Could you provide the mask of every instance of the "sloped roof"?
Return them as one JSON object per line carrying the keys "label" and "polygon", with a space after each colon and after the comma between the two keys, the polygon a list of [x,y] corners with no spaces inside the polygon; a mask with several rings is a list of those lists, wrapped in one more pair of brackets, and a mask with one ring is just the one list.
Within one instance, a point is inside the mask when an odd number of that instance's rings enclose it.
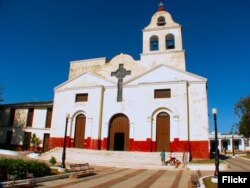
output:
{"label": "sloped roof", "polygon": [[97,75],[93,73],[86,71],[80,75],[59,85],[60,86],[55,87],[55,90],[58,90],[68,88],[85,87],[93,86],[104,85],[114,85],[115,83]]}
{"label": "sloped roof", "polygon": [[160,65],[155,67],[154,68],[147,71],[130,80],[129,80],[124,84],[129,85],[130,85],[142,83],[159,82],[170,81],[177,81],[184,80],[189,81],[206,82],[207,80],[206,78],[199,76],[189,72],[179,70],[163,64]]}

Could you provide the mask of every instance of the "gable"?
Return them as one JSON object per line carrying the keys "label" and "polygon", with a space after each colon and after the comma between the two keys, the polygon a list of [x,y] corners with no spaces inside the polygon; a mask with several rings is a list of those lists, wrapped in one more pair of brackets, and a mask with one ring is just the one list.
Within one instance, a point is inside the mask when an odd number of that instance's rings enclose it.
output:
{"label": "gable", "polygon": [[183,80],[188,81],[201,81],[206,82],[207,80],[206,78],[202,77],[199,76],[188,72],[182,71],[169,67],[165,65],[160,65],[146,72],[131,80],[124,84],[129,85],[136,85],[142,83],[149,83],[164,82],[179,81]]}
{"label": "gable", "polygon": [[88,87],[101,86],[99,85],[106,86],[112,86],[116,83],[114,83],[105,79],[94,74],[89,72],[85,72],[77,77],[67,81],[56,87],[55,90],[62,90],[68,88],[77,88]]}

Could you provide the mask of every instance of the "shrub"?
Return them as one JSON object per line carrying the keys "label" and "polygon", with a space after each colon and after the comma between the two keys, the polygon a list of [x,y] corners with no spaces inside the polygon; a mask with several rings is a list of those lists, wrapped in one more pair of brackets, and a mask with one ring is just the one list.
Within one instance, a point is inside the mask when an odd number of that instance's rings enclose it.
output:
{"label": "shrub", "polygon": [[24,179],[26,176],[26,171],[28,170],[29,173],[33,173],[34,177],[40,177],[45,176],[50,174],[50,169],[48,165],[46,163],[34,160],[29,161],[29,160],[18,159],[10,158],[0,158],[0,179],[2,180],[6,180],[7,174],[8,173],[16,176],[16,179]]}
{"label": "shrub", "polygon": [[34,177],[40,177],[45,176],[49,174],[50,174],[50,168],[46,163],[34,160],[30,161],[29,160],[27,164],[28,170],[31,173],[33,173]]}
{"label": "shrub", "polygon": [[57,162],[55,157],[53,156],[52,156],[49,161],[49,162],[53,167],[56,163]]}

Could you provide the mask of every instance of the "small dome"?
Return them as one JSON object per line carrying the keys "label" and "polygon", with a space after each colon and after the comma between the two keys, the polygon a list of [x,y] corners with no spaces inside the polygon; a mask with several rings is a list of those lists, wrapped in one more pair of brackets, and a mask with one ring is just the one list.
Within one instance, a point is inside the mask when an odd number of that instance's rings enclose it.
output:
{"label": "small dome", "polygon": [[121,54],[114,56],[109,63],[110,64],[116,64],[125,63],[123,64],[130,63],[135,63],[135,61],[133,57],[127,54],[125,54],[121,53]]}
{"label": "small dome", "polygon": [[161,27],[168,27],[179,26],[179,24],[174,22],[171,15],[167,11],[163,10],[159,11],[158,11],[152,16],[150,24],[146,27],[143,29],[153,29]]}

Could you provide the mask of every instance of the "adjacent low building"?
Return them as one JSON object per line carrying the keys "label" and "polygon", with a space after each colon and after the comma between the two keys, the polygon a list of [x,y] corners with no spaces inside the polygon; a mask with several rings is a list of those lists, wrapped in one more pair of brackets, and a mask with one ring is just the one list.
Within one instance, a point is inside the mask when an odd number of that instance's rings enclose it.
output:
{"label": "adjacent low building", "polygon": [[[232,153],[234,148],[234,152],[243,152],[250,151],[250,139],[246,138],[241,134],[220,133],[218,133],[218,134],[218,148],[220,152],[225,153],[226,150],[226,152],[230,152]],[[209,136],[210,142],[210,151],[214,152],[216,147],[215,144],[215,135],[213,131]]]}
{"label": "adjacent low building", "polygon": [[39,149],[46,152],[49,148],[49,143],[51,124],[52,116],[53,102],[36,102],[28,103],[30,102],[12,104],[0,105],[0,144],[1,148],[9,148],[21,150],[26,150],[30,149],[31,143],[30,143],[32,135],[35,133],[36,135],[42,142]]}

